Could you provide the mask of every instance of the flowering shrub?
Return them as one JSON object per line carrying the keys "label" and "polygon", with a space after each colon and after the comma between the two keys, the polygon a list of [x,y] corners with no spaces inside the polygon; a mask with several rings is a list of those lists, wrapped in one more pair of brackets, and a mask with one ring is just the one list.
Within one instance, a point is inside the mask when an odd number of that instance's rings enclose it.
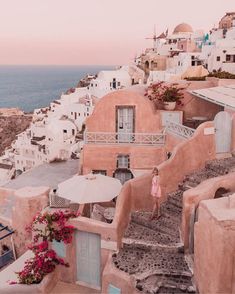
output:
{"label": "flowering shrub", "polygon": [[[66,222],[71,218],[77,217],[78,214],[71,212],[55,211],[57,212],[51,213],[47,212],[39,214],[35,216],[31,225],[27,227],[27,231],[33,232],[33,242],[28,248],[33,251],[34,257],[26,261],[23,270],[17,273],[18,277],[18,283],[23,284],[33,284],[41,282],[45,275],[54,271],[56,265],[62,265],[67,267],[70,265],[63,260],[64,259],[58,257],[56,253],[53,249],[49,249],[49,242],[55,240],[59,242],[63,242],[66,244],[71,243],[72,239],[72,234],[74,229],[73,226],[67,225],[66,226]],[[15,284],[15,282],[10,282],[10,284]]]}
{"label": "flowering shrub", "polygon": [[183,97],[182,89],[183,91],[184,87],[179,87],[176,83],[169,85],[164,84],[164,82],[157,82],[159,83],[152,84],[149,86],[145,95],[146,96],[152,101],[153,101],[156,107],[159,107],[160,105],[164,105],[164,103],[169,102],[175,102],[179,105],[183,105],[181,100]]}

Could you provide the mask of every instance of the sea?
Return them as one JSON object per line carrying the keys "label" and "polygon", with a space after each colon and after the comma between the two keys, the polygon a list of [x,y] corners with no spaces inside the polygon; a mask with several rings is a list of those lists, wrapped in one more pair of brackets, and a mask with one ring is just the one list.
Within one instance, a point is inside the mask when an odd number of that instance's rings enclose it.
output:
{"label": "sea", "polygon": [[47,106],[55,99],[59,99],[62,93],[66,92],[67,89],[75,87],[82,78],[87,74],[96,74],[101,70],[115,69],[115,66],[90,65],[88,66],[6,66],[0,65],[0,108],[6,108],[17,107],[26,112],[32,112],[35,108],[39,108]]}

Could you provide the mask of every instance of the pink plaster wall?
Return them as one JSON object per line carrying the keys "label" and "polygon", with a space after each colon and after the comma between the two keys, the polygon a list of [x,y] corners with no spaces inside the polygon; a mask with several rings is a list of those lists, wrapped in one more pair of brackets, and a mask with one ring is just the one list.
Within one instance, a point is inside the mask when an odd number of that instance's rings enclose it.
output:
{"label": "pink plaster wall", "polygon": [[123,154],[130,155],[130,169],[151,169],[162,162],[166,159],[165,151],[164,147],[135,146],[130,144],[124,145],[101,145],[88,144],[84,146],[82,160],[83,174],[87,174],[93,170],[106,170],[108,176],[113,176],[113,172],[116,170],[117,158],[118,154]]}
{"label": "pink plaster wall", "polygon": [[173,151],[171,158],[159,165],[160,177],[160,184],[162,189],[163,197],[166,198],[166,194],[173,191],[177,189],[178,185],[183,179],[183,177],[191,172],[203,167],[206,161],[215,158],[215,142],[214,135],[204,135],[204,128],[213,127],[213,122],[207,122],[200,125],[192,138],[177,145]]}
{"label": "pink plaster wall", "polygon": [[185,139],[173,134],[168,134],[167,132],[166,136],[165,151],[166,152],[172,152],[175,147],[182,142],[186,141],[185,140]]}
{"label": "pink plaster wall", "polygon": [[184,192],[183,197],[183,202],[182,225],[182,237],[184,244],[185,249],[187,250],[189,246],[190,223],[190,217],[197,207],[202,200],[213,199],[216,191],[222,187],[231,191],[235,191],[235,173],[230,173],[230,174],[223,176],[210,179],[204,181],[195,188],[190,189]]}
{"label": "pink plaster wall", "polygon": [[193,95],[187,92],[187,91],[199,89],[208,88],[216,86],[212,81],[188,81],[187,83],[188,85],[183,92],[184,93],[184,97],[182,100],[183,106],[178,107],[176,108],[184,111],[184,119],[189,118],[191,118],[195,116],[200,116],[207,117],[209,121],[210,120],[213,120],[215,115],[219,112],[223,110],[223,107],[204,100]]}
{"label": "pink plaster wall", "polygon": [[195,242],[194,263],[195,267],[194,270],[195,280],[200,293],[216,294],[223,293],[235,293],[235,278],[234,271],[235,263],[234,259],[235,237],[235,224],[234,207],[230,209],[229,205],[230,197],[226,197],[214,200],[206,200],[201,202],[199,208],[199,219],[195,226]]}
{"label": "pink plaster wall", "polygon": [[15,231],[14,238],[16,250],[18,256],[22,255],[27,249],[27,245],[31,242],[32,236],[31,234],[26,232],[25,229],[32,221],[34,216],[44,208],[48,205],[48,195],[50,189],[47,187],[26,187],[15,191],[15,206],[13,210],[12,219],[12,226]]}
{"label": "pink plaster wall", "polygon": [[7,198],[7,197],[14,194],[15,190],[11,189],[7,189],[7,188],[0,187],[0,206]]}
{"label": "pink plaster wall", "polygon": [[135,133],[152,133],[157,132],[160,128],[160,116],[156,116],[156,112],[153,104],[149,99],[135,92],[126,90],[120,90],[109,94],[100,99],[95,108],[92,114],[86,121],[86,128],[88,132],[116,132],[116,106],[135,106]]}
{"label": "pink plaster wall", "polygon": [[102,288],[102,293],[104,294],[108,293],[108,289],[109,285],[110,284],[117,288],[121,289],[121,293],[136,294],[137,294],[137,292],[135,286],[135,280],[129,275],[124,272],[119,270],[114,266],[112,262],[112,258],[111,253],[103,273]]}

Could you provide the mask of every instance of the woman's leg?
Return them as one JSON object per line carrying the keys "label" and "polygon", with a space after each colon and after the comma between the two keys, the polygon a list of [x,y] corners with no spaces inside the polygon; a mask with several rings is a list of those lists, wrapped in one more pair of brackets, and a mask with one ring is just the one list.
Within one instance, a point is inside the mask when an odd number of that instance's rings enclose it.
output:
{"label": "woman's leg", "polygon": [[151,218],[152,220],[154,218],[156,213],[158,210],[158,201],[156,197],[154,197],[154,204],[152,213]]}
{"label": "woman's leg", "polygon": [[159,218],[161,215],[161,209],[160,200],[158,197],[157,202],[157,212]]}

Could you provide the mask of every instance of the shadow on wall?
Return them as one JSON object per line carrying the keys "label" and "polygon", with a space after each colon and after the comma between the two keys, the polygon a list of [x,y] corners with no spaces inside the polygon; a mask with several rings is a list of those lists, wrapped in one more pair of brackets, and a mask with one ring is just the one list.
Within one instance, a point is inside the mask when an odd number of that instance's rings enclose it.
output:
{"label": "shadow on wall", "polygon": [[[162,201],[167,200],[167,194],[177,189],[179,182],[183,180],[184,176],[204,166],[206,161],[215,158],[215,144],[214,135],[204,135],[204,129],[207,128],[213,127],[213,122],[206,122],[199,126],[192,138],[177,145],[173,151],[171,158],[159,165],[160,185],[163,193]],[[138,210],[151,210],[153,206],[153,201],[150,194],[151,186],[151,172],[142,176],[129,181],[125,183],[118,198],[116,206],[116,211],[113,223],[117,230],[117,238],[118,246],[120,249],[122,242],[122,238],[130,220],[131,212]]]}

